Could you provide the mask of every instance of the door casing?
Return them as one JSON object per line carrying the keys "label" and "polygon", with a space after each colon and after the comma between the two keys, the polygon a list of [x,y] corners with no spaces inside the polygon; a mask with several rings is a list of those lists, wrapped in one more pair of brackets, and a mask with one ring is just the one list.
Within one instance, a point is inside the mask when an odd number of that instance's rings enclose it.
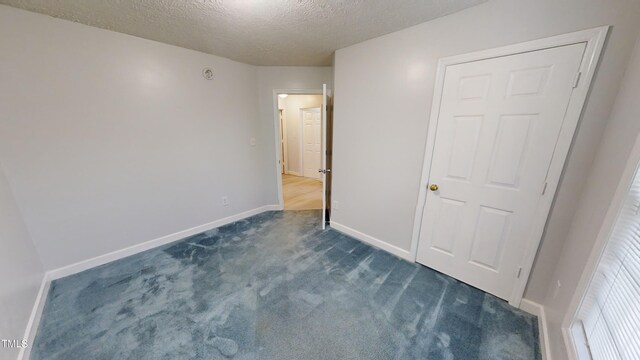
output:
{"label": "door casing", "polygon": [[280,145],[280,150],[279,157],[280,155],[282,174],[289,174],[288,154],[287,135],[286,131],[286,127],[285,114],[283,109],[279,109],[279,121],[278,123],[280,127],[280,138],[279,136],[281,147]]}
{"label": "door casing", "polygon": [[416,260],[423,211],[426,199],[427,189],[436,136],[437,123],[439,115],[446,70],[448,66],[470,62],[523,53],[579,43],[587,43],[579,70],[580,74],[579,83],[571,95],[554,154],[549,169],[547,190],[540,200],[540,205],[533,221],[534,232],[526,244],[525,257],[521,260],[522,272],[515,285],[509,300],[510,305],[518,307],[522,298],[553,201],[580,116],[593,79],[609,28],[607,25],[599,28],[590,29],[483,51],[443,58],[438,61],[432,106],[428,129],[426,146],[418,199],[415,212],[413,233],[410,254],[411,259]]}

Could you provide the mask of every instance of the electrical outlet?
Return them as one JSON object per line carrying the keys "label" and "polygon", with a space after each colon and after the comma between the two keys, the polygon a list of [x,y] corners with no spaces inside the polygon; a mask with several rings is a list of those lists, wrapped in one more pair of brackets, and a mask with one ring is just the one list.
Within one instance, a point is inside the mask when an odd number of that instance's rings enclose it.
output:
{"label": "electrical outlet", "polygon": [[335,201],[332,201],[332,209],[334,210],[338,210],[339,208],[339,202],[337,200],[333,200]]}
{"label": "electrical outlet", "polygon": [[229,200],[227,196],[223,196],[221,199],[223,207],[224,206],[228,206],[229,204]]}
{"label": "electrical outlet", "polygon": [[250,140],[250,146],[254,147],[255,145],[256,147],[257,141],[255,137],[251,137]]}

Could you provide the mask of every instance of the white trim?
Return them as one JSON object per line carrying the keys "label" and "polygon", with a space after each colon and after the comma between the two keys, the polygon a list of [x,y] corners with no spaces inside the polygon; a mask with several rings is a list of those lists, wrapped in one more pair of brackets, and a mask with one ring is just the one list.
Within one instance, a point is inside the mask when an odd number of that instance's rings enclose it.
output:
{"label": "white trim", "polygon": [[[285,109],[278,109],[278,123],[281,127],[279,134],[281,135],[280,140],[280,146],[278,149],[281,153],[282,157],[282,161],[284,166],[280,166],[281,171],[288,175],[289,171],[289,167],[288,144],[288,138],[286,122],[286,118]],[[278,141],[278,139],[275,140]]]}
{"label": "white trim", "polygon": [[64,277],[95,267],[120,259],[151,249],[218,227],[267,211],[274,210],[281,210],[280,205],[267,205],[240,213],[221,219],[180,231],[155,239],[144,242],[85,260],[46,272],[50,280],[55,280]]}
{"label": "white trim", "polygon": [[567,353],[569,359],[578,359],[576,345],[571,332],[571,327],[578,313],[581,304],[601,258],[621,210],[630,187],[634,179],[634,176],[640,164],[640,136],[639,134],[630,153],[623,172],[600,229],[596,240],[593,246],[588,260],[582,272],[582,275],[571,301],[562,323],[562,331]]}
{"label": "white trim", "polygon": [[323,231],[326,227],[327,223],[327,171],[331,172],[331,169],[327,169],[327,137],[328,115],[327,111],[329,107],[329,98],[327,85],[323,83],[322,87],[323,95],[322,93],[321,112],[321,166],[322,172],[320,176],[322,183],[322,212],[321,227]]}
{"label": "white trim", "polygon": [[287,173],[288,175],[301,176],[299,177],[303,176],[303,175],[297,172],[293,171],[288,171]]}
{"label": "white trim", "polygon": [[[322,95],[322,89],[274,89],[272,98],[274,122],[275,142],[275,150],[276,182],[278,198],[280,209],[284,209],[284,201],[282,185],[282,177],[280,159],[281,147],[280,124],[278,104],[278,95],[281,94],[306,95],[304,94],[315,95]],[[300,175],[290,171],[287,172],[290,174],[300,176]]]}
{"label": "white trim", "polygon": [[23,338],[27,340],[28,345],[26,348],[22,348],[19,353],[17,359],[20,360],[25,360],[29,359],[37,330],[44,307],[51,281],[48,273],[44,273],[42,278],[40,287],[26,327],[24,336]]}
{"label": "white trim", "polygon": [[526,246],[525,255],[522,260],[522,273],[515,285],[509,300],[510,304],[517,307],[520,303],[525,289],[536,254],[562,173],[566,158],[595,72],[609,27],[602,27],[541,39],[478,52],[439,59],[434,89],[434,93],[427,136],[422,174],[414,219],[414,223],[410,254],[414,262],[417,257],[417,251],[422,215],[426,199],[426,187],[429,182],[430,167],[435,140],[446,67],[457,64],[533,51],[579,43],[587,43],[579,71],[582,73],[582,79],[571,95],[554,154],[548,172],[547,180],[549,185],[546,194],[541,197],[533,225],[533,230]]}
{"label": "white trim", "polygon": [[330,222],[330,227],[336,230],[345,234],[353,237],[361,241],[397,256],[403,259],[413,262],[410,252],[395,246],[369,235],[363,233],[359,231],[336,222],[332,220]]}
{"label": "white trim", "polygon": [[549,345],[549,337],[548,326],[547,322],[546,313],[543,305],[527,299],[522,299],[519,307],[521,310],[533,315],[537,316],[538,321],[539,335],[540,346],[541,350],[542,360],[552,360],[552,357]]}
{"label": "white trim", "polygon": [[305,176],[305,164],[304,133],[304,122],[303,118],[304,114],[304,109],[300,108],[298,112],[299,112],[299,122],[298,126],[299,132],[299,151],[298,155],[299,159],[299,169],[302,175],[300,176]]}
{"label": "white trim", "polygon": [[64,277],[129,256],[151,249],[215,228],[267,211],[275,211],[282,210],[282,206],[278,205],[267,205],[260,207],[201,225],[138,244],[66,266],[56,269],[47,271],[44,275],[26,328],[24,337],[28,342],[28,347],[21,349],[17,359],[22,360],[28,360],[30,353],[45,303],[47,294],[52,281]]}
{"label": "white trim", "polygon": [[301,176],[305,176],[304,157],[304,133],[303,112],[304,110],[300,108],[298,111],[298,115],[299,119],[298,128],[299,142],[298,146],[299,152],[298,151],[299,164],[298,164]]}

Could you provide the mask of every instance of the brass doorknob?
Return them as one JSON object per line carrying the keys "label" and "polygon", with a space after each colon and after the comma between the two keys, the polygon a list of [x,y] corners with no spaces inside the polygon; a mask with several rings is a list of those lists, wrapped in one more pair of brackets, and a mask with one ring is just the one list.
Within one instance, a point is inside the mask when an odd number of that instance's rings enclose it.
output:
{"label": "brass doorknob", "polygon": [[439,188],[437,184],[431,184],[429,188],[432,191],[437,191]]}

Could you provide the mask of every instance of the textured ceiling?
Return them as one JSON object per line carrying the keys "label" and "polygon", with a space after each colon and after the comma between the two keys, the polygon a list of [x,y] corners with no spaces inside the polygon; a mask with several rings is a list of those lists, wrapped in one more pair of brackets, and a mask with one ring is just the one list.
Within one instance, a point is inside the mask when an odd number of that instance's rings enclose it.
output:
{"label": "textured ceiling", "polygon": [[85,24],[208,53],[255,65],[329,65],[332,53],[338,49],[467,8],[487,0],[230,0],[0,0],[0,3]]}

